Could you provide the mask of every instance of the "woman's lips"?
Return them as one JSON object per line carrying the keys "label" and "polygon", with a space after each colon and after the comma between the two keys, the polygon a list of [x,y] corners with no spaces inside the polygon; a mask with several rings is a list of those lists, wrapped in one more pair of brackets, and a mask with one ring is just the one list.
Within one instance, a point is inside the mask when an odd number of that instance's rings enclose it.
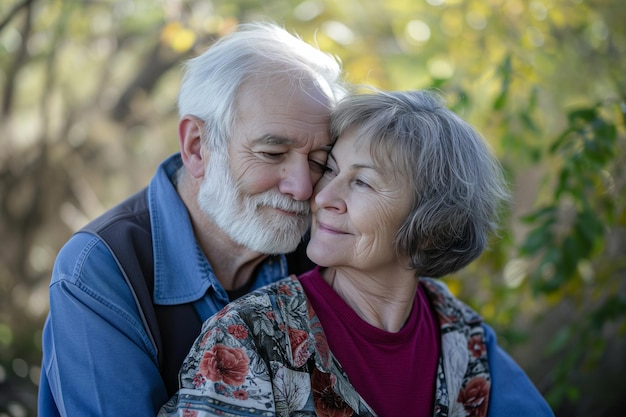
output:
{"label": "woman's lips", "polygon": [[338,234],[348,234],[338,228],[337,228],[325,223],[319,222],[318,223],[318,228],[320,231],[324,231],[329,233]]}

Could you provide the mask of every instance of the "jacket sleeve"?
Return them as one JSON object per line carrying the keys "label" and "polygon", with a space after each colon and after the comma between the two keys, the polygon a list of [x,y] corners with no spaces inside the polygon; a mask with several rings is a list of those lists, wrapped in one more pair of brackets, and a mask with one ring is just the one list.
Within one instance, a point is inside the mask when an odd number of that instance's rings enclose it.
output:
{"label": "jacket sleeve", "polygon": [[158,409],[167,399],[167,393],[159,372],[156,355],[140,319],[132,294],[111,254],[99,239],[87,234],[77,234],[71,238],[60,252],[55,263],[50,288],[50,312],[43,331],[43,358],[38,410],[39,416],[100,416],[109,415],[142,416],[155,415]]}
{"label": "jacket sleeve", "polygon": [[488,410],[488,417],[554,417],[553,413],[545,400],[522,369],[497,343],[496,335],[492,328],[484,324],[492,384]]}

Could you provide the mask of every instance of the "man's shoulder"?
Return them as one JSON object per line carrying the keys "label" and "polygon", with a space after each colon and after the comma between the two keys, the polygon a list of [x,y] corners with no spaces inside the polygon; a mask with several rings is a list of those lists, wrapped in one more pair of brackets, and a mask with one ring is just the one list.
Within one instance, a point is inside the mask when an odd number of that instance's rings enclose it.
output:
{"label": "man's shoulder", "polygon": [[54,266],[51,285],[61,281],[68,281],[77,285],[95,288],[117,281],[116,277],[122,277],[118,262],[114,252],[127,250],[136,252],[137,246],[146,247],[141,251],[151,252],[150,223],[149,215],[145,200],[145,190],[142,190],[99,216],[90,222],[71,236],[58,253]]}
{"label": "man's shoulder", "polygon": [[95,234],[105,233],[113,229],[128,228],[130,224],[149,229],[150,223],[150,215],[146,198],[147,187],[146,187],[105,212],[84,226],[80,231]]}
{"label": "man's shoulder", "polygon": [[490,373],[492,381],[488,416],[500,416],[504,415],[514,417],[536,416],[541,417],[554,417],[554,413],[548,404],[529,377],[510,355],[497,344],[497,338],[493,329],[488,325],[483,323],[482,326],[485,330],[485,339],[488,355]]}
{"label": "man's shoulder", "polygon": [[[69,239],[58,253],[53,269],[50,285],[50,298],[62,296],[68,291],[78,291],[92,298],[102,300],[106,299],[119,305],[132,301],[128,287],[112,254],[106,244],[97,236],[80,232],[75,234]],[[53,290],[53,288],[64,288],[61,290]]]}
{"label": "man's shoulder", "polygon": [[53,283],[56,278],[62,278],[67,279],[71,276],[77,278],[81,275],[85,267],[91,264],[101,264],[115,262],[103,241],[97,236],[79,231],[72,235],[59,251],[56,258],[53,270]]}

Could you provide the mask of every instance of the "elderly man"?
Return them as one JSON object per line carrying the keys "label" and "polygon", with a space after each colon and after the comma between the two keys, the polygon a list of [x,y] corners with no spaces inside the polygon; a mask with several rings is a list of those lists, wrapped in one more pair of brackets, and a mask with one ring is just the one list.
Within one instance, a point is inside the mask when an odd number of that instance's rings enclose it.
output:
{"label": "elderly man", "polygon": [[176,372],[198,333],[202,322],[238,296],[307,267],[283,255],[295,251],[309,225],[309,200],[315,182],[321,177],[331,143],[328,131],[329,111],[343,91],[340,67],[335,60],[273,24],[249,24],[216,42],[209,50],[188,62],[179,97],[179,153],[164,161],[147,188],[109,211],[70,238],[57,257],[50,286],[50,313],[44,328],[42,374],[39,397],[39,416],[154,415],[177,387]]}

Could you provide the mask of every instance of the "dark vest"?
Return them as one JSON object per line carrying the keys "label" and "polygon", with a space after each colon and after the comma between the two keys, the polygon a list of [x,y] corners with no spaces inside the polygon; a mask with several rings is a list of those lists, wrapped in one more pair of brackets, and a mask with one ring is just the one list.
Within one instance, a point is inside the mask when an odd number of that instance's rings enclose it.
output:
{"label": "dark vest", "polygon": [[[202,323],[192,303],[168,306],[153,304],[154,276],[154,264],[150,216],[146,200],[147,189],[143,189],[85,226],[80,232],[86,232],[99,236],[108,247],[116,261],[135,299],[141,319],[148,334],[157,352],[160,372],[170,396],[178,390],[178,372],[183,361],[200,332]],[[305,256],[306,245],[304,241],[294,253],[287,255],[289,274],[299,274],[310,269],[315,265]]]}

